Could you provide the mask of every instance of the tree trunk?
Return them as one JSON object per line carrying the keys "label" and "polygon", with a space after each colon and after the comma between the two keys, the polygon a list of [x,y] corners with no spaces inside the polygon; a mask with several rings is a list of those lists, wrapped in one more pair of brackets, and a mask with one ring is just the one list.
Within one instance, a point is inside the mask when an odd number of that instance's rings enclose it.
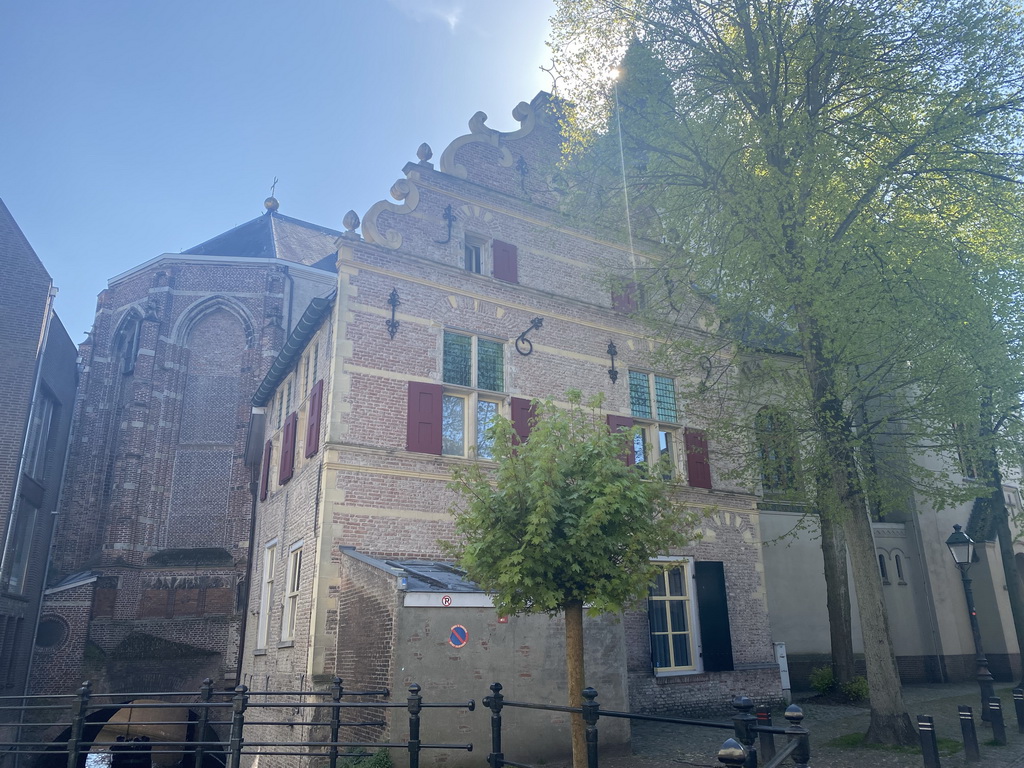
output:
{"label": "tree trunk", "polygon": [[[574,601],[565,605],[566,659],[568,690],[568,706],[580,707],[583,701],[582,696],[584,685],[583,602]],[[587,768],[587,754],[585,734],[585,725],[581,715],[572,714],[571,721],[573,768]]]}
{"label": "tree trunk", "polygon": [[834,680],[839,684],[849,683],[855,676],[854,658],[852,638],[852,625],[846,541],[842,526],[835,519],[835,511],[819,508],[819,519],[824,567],[832,662]]}
{"label": "tree trunk", "polygon": [[[994,517],[1004,581],[1006,586],[1018,648],[1021,655],[1022,675],[1018,687],[1024,687],[1024,586],[1021,581],[1014,557],[1013,538],[1009,525],[1009,518],[1002,486],[1002,477],[997,456],[994,448],[985,448],[986,455],[981,464],[982,474],[991,490],[991,503]],[[992,437],[991,431],[983,426],[982,433],[983,441]],[[985,424],[986,413],[982,417]]]}
{"label": "tree trunk", "polygon": [[860,483],[854,450],[855,438],[852,422],[831,388],[837,373],[825,354],[819,337],[810,321],[801,329],[805,332],[804,363],[812,395],[812,414],[828,457],[828,472],[846,540],[858,602],[869,691],[871,718],[866,738],[868,742],[912,746],[917,742],[917,736],[903,703],[901,685],[890,635],[868,511]]}

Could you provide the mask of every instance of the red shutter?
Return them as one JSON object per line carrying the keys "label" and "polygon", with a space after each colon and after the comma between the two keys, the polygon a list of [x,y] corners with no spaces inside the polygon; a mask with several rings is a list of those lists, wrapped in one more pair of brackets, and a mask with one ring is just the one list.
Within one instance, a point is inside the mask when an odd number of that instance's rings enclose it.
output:
{"label": "red shutter", "polygon": [[[614,433],[632,430],[634,425],[633,419],[629,417],[625,417],[609,414],[606,418],[610,431]],[[627,466],[631,466],[635,464],[635,454],[631,446],[627,450],[621,457]]]}
{"label": "red shutter", "polygon": [[518,283],[517,252],[517,246],[495,240],[492,243],[493,277],[511,283]]}
{"label": "red shutter", "polygon": [[442,446],[441,434],[442,418],[442,386],[438,384],[428,384],[416,382],[408,382],[407,436],[407,450],[417,452],[440,455]]}
{"label": "red shutter", "polygon": [[262,460],[261,477],[260,500],[264,502],[267,498],[269,490],[270,465],[272,452],[272,440],[267,440],[264,447]]}
{"label": "red shutter", "polygon": [[536,415],[531,399],[519,398],[513,397],[511,400],[511,413],[513,426],[517,436],[516,444],[523,443],[528,439],[532,426],[532,422]]}
{"label": "red shutter", "polygon": [[297,423],[297,413],[293,412],[286,419],[283,430],[282,443],[282,451],[280,460],[279,477],[280,484],[284,485],[291,479],[294,473],[295,442]]}
{"label": "red shutter", "polygon": [[612,293],[612,305],[614,310],[620,312],[630,314],[634,313],[638,310],[637,301],[637,286],[635,282],[628,282],[613,290]]}
{"label": "red shutter", "polygon": [[687,458],[688,484],[693,487],[711,489],[712,485],[706,434],[703,430],[687,428],[685,432],[685,447]]}
{"label": "red shutter", "polygon": [[323,378],[314,384],[310,394],[307,417],[307,425],[304,454],[307,459],[316,454],[319,448],[323,387]]}

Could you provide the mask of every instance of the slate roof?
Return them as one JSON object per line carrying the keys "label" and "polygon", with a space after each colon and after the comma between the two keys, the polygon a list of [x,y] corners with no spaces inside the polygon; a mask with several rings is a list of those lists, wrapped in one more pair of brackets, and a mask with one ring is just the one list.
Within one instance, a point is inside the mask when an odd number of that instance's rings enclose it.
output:
{"label": "slate roof", "polygon": [[330,258],[337,250],[335,243],[341,232],[286,216],[273,210],[183,252],[188,255],[206,255],[227,257],[276,258],[292,262],[334,269]]}
{"label": "slate roof", "polygon": [[408,592],[482,593],[481,587],[466,578],[466,572],[453,563],[442,561],[419,559],[390,559],[384,560],[358,552],[351,546],[343,545],[339,548],[343,553],[362,562],[389,573],[401,580],[401,589]]}

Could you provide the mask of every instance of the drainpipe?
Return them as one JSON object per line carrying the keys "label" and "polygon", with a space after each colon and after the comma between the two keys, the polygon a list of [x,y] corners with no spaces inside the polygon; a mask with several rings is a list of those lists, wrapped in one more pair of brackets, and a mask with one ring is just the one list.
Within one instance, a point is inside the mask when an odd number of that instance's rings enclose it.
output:
{"label": "drainpipe", "polygon": [[262,459],[262,441],[264,430],[266,407],[252,407],[249,430],[246,448],[246,458],[250,468],[249,490],[251,499],[250,526],[245,586],[243,595],[238,654],[236,666],[236,685],[240,685],[242,680],[242,668],[244,655],[255,556],[254,551],[256,536],[257,506],[258,502],[260,461],[255,459],[256,454]]}

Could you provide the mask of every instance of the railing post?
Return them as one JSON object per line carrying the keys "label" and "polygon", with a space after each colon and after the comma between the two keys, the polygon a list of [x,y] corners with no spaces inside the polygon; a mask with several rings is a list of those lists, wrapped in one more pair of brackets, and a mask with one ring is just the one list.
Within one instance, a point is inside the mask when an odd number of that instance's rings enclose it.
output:
{"label": "railing post", "polygon": [[240,685],[235,688],[235,695],[232,699],[232,717],[229,740],[228,768],[240,768],[240,759],[244,741],[243,736],[245,713],[248,700],[248,688],[244,685]]}
{"label": "railing post", "polygon": [[[766,762],[775,757],[776,751],[775,747],[774,736],[771,732],[759,731],[758,734],[759,750],[762,759]],[[766,706],[758,706],[755,710],[755,716],[757,720],[757,726],[772,727],[772,718],[770,708]]]}
{"label": "railing post", "polygon": [[588,768],[598,768],[598,731],[597,724],[600,714],[599,705],[596,701],[597,691],[591,687],[587,687],[582,693],[583,698],[582,709],[582,716],[586,726],[586,739]]}
{"label": "railing post", "polygon": [[998,745],[1003,746],[1007,745],[1007,740],[1005,726],[1000,699],[994,696],[989,698],[988,704],[990,715],[990,721],[993,731],[993,739]]}
{"label": "railing post", "polygon": [[924,715],[918,715],[917,719],[919,731],[919,739],[922,752],[923,762],[924,768],[940,768],[940,761],[934,724],[933,717]]}
{"label": "railing post", "polygon": [[[202,768],[205,750],[204,742],[209,720],[209,706],[200,706],[195,728],[196,744],[194,751],[194,768]],[[206,677],[203,682],[200,692],[200,703],[208,705],[212,701],[213,683],[212,678]]]}
{"label": "railing post", "polygon": [[732,767],[739,768],[745,764],[747,754],[743,745],[734,738],[729,738],[723,744],[717,754],[718,763],[725,768]]}
{"label": "railing post", "polygon": [[743,745],[746,755],[745,761],[743,764],[744,768],[757,768],[757,751],[755,745],[755,732],[752,727],[757,722],[757,718],[751,714],[754,706],[752,700],[745,696],[738,696],[733,699],[732,705],[739,713],[733,717],[735,738]]}
{"label": "railing post", "polygon": [[975,723],[973,719],[973,712],[971,706],[961,705],[958,708],[966,760],[969,762],[979,762],[981,758]]}
{"label": "railing post", "polygon": [[340,704],[343,694],[342,679],[336,675],[332,680],[331,687],[331,694],[333,705],[331,708],[330,737],[331,744],[329,750],[329,768],[337,768],[337,764],[339,753],[338,745],[340,730],[340,713],[341,709]]}
{"label": "railing post", "polygon": [[1024,689],[1018,688],[1014,688],[1012,692],[1013,696],[1018,729],[1018,733],[1024,733]]}
{"label": "railing post", "polygon": [[86,714],[91,693],[91,682],[85,681],[77,692],[77,697],[73,705],[72,711],[70,735],[67,743],[68,759],[67,768],[77,768],[81,751],[81,744],[84,728]]}
{"label": "railing post", "polygon": [[483,704],[491,710],[491,751],[487,759],[491,768],[502,768],[504,764],[504,756],[502,750],[502,737],[501,739],[503,697],[501,693],[502,685],[495,681],[490,687],[492,694],[484,698]]}
{"label": "railing post", "polygon": [[796,768],[807,768],[810,760],[810,743],[808,730],[801,725],[805,714],[798,705],[790,705],[785,711],[784,715],[789,724],[786,730],[787,737],[791,740],[795,739],[799,740],[799,745],[792,754],[793,760]]}
{"label": "railing post", "polygon": [[410,768],[419,768],[420,738],[420,714],[422,707],[422,697],[420,693],[421,687],[414,682],[409,688],[408,706],[409,718],[409,734],[408,747]]}

